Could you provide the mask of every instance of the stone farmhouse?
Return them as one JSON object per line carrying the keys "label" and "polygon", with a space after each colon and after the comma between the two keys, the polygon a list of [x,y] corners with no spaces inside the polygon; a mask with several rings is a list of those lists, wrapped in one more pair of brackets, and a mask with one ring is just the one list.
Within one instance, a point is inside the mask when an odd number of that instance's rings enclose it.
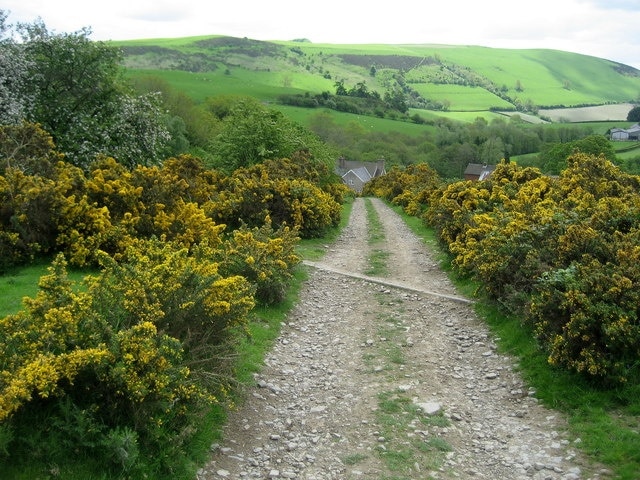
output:
{"label": "stone farmhouse", "polygon": [[495,169],[496,165],[469,163],[466,168],[463,175],[465,180],[479,181],[487,179],[491,175]]}
{"label": "stone farmhouse", "polygon": [[619,140],[640,141],[640,124],[636,123],[627,129],[617,128],[612,128],[610,131],[610,140]]}
{"label": "stone farmhouse", "polygon": [[385,160],[382,159],[372,162],[351,161],[341,157],[336,168],[336,173],[341,176],[343,183],[353,190],[358,193],[362,193],[365,184],[372,179],[380,176],[386,174],[385,165]]}

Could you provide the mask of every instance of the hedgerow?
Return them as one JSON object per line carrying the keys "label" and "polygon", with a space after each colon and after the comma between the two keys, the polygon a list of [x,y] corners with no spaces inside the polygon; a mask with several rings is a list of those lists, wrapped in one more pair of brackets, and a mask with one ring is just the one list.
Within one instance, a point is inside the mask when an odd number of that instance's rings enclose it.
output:
{"label": "hedgerow", "polygon": [[[314,170],[296,168],[289,158],[235,170],[232,175],[222,180],[221,188],[203,207],[211,217],[233,229],[246,225],[252,227],[258,227],[264,223],[267,215],[274,227],[288,226],[297,229],[302,238],[319,237],[328,229],[337,225],[340,219],[340,204],[342,189],[334,188],[326,190],[317,185],[323,178]],[[283,172],[291,172],[292,176],[284,176]]]}
{"label": "hedgerow", "polygon": [[638,378],[640,349],[640,319],[634,286],[640,278],[640,266],[635,260],[640,220],[639,178],[622,172],[605,158],[577,153],[568,158],[566,168],[558,178],[543,176],[538,170],[507,163],[500,164],[490,179],[480,182],[460,182],[442,187],[432,198],[425,220],[435,227],[441,241],[452,255],[454,266],[462,273],[478,279],[487,294],[513,312],[519,313],[532,327],[542,346],[549,354],[550,363],[579,372],[599,382],[615,384]]}
{"label": "hedgerow", "polygon": [[316,237],[339,223],[340,206],[345,194],[345,187],[327,171],[326,166],[316,163],[302,155],[293,160],[282,159],[238,170],[229,175],[205,169],[201,161],[190,156],[169,159],[161,166],[141,166],[128,170],[110,157],[101,158],[86,172],[60,160],[47,175],[29,175],[17,168],[7,166],[0,178],[0,251],[7,253],[0,264],[3,270],[37,256],[63,252],[73,266],[96,265],[95,251],[105,251],[115,258],[121,258],[133,239],[155,236],[178,242],[188,248],[204,240],[213,243],[223,230],[232,231],[243,225],[260,228],[268,216],[275,229],[286,226],[297,230],[302,238]]}

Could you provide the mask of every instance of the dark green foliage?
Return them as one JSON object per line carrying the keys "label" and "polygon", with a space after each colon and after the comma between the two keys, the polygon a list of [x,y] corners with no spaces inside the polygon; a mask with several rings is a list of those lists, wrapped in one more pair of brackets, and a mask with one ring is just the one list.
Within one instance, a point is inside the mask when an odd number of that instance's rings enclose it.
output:
{"label": "dark green foliage", "polygon": [[640,105],[635,105],[629,112],[627,116],[627,121],[629,121],[640,122]]}
{"label": "dark green foliage", "polygon": [[583,153],[593,155],[603,155],[607,160],[614,161],[616,158],[615,152],[611,144],[605,136],[601,135],[590,135],[583,138],[564,143],[551,143],[544,146],[539,156],[542,166],[543,172],[551,174],[559,174],[566,166],[567,158],[576,153]]}

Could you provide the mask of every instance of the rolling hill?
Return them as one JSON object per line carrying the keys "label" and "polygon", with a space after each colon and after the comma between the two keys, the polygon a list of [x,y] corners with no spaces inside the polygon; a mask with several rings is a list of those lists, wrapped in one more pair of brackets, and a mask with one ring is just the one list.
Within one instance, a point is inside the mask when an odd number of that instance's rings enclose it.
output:
{"label": "rolling hill", "polygon": [[[343,82],[347,88],[360,84],[382,95],[395,89],[402,89],[410,100],[411,113],[455,115],[459,113],[462,119],[470,113],[520,112],[544,117],[544,109],[564,109],[578,107],[640,103],[640,70],[605,59],[557,50],[541,49],[501,49],[476,46],[435,45],[355,45],[315,44],[305,40],[291,41],[265,41],[215,35],[174,39],[154,39],[111,42],[123,50],[126,67],[130,75],[159,75],[197,100],[221,94],[247,94],[275,104],[281,95],[315,95],[325,92],[335,93],[336,82]],[[625,118],[603,118],[603,120],[621,120]]]}

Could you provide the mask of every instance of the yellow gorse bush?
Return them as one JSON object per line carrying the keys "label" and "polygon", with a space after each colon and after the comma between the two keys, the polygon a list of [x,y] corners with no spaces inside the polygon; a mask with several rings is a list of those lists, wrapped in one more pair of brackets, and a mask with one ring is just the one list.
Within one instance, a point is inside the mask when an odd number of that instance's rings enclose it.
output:
{"label": "yellow gorse bush", "polygon": [[524,315],[547,351],[551,363],[576,371],[603,382],[624,383],[630,375],[639,375],[640,341],[640,264],[637,257],[640,240],[640,178],[625,174],[604,158],[577,153],[568,159],[566,168],[558,178],[544,176],[537,170],[502,162],[489,179],[479,182],[459,182],[442,186],[431,198],[425,218],[436,229],[440,240],[453,256],[453,263],[461,272],[478,278],[488,294],[510,309]]}
{"label": "yellow gorse bush", "polygon": [[266,218],[264,226],[252,228],[245,226],[235,230],[215,255],[221,270],[227,275],[238,275],[250,281],[256,288],[256,297],[258,301],[267,304],[282,301],[287,286],[292,277],[294,269],[301,259],[295,252],[295,247],[298,241],[297,230],[284,227],[274,230],[271,225],[270,219]]}
{"label": "yellow gorse bush", "polygon": [[[44,139],[44,161],[7,165],[0,171],[0,272],[39,254],[63,253],[52,263],[50,273],[41,278],[37,296],[25,299],[23,312],[0,319],[0,428],[7,432],[36,416],[46,416],[56,428],[71,435],[63,439],[75,449],[131,469],[139,450],[170,469],[171,452],[179,453],[182,444],[199,428],[198,417],[203,408],[226,401],[236,339],[246,338],[249,315],[257,302],[270,303],[282,300],[300,258],[294,251],[300,236],[316,236],[339,223],[340,206],[346,187],[325,168],[306,155],[270,161],[228,175],[205,169],[201,160],[187,155],[166,160],[162,166],[126,168],[110,157],[101,157],[84,171],[61,161],[50,140]],[[67,281],[66,261],[73,265],[100,267],[99,274],[87,277],[82,288]],[[123,462],[123,441],[130,459]],[[24,167],[41,165],[37,172]]]}
{"label": "yellow gorse bush", "polygon": [[70,352],[56,355],[50,353],[44,354],[40,353],[29,360],[23,359],[22,365],[12,371],[3,370],[0,374],[0,422],[6,419],[35,396],[45,399],[51,396],[64,395],[65,391],[60,387],[62,379],[72,386],[75,378],[82,369],[91,368],[104,364],[112,359],[112,354],[105,348],[96,348],[76,349]]}
{"label": "yellow gorse bush", "polygon": [[[231,231],[243,225],[260,228],[268,215],[276,229],[285,225],[296,229],[301,238],[317,236],[339,223],[344,187],[338,180],[331,178],[324,165],[318,164],[303,156],[295,160],[283,159],[239,170],[228,176],[204,168],[202,161],[190,156],[168,159],[164,165],[151,167],[139,166],[130,171],[109,157],[100,158],[87,172],[63,162],[58,162],[48,172],[48,176],[31,175],[14,168],[7,168],[0,178],[0,199],[3,205],[3,215],[0,219],[0,250],[8,253],[3,259],[7,266],[38,253],[47,254],[63,251],[72,265],[81,266],[97,263],[96,253],[102,250],[118,260],[126,259],[125,253],[135,238],[163,237],[189,248],[205,240],[215,245],[224,229]],[[315,182],[323,181],[323,188]]]}
{"label": "yellow gorse bush", "polygon": [[212,256],[218,249],[203,244],[192,254],[180,244],[158,240],[137,240],[127,253],[128,263],[119,263],[104,255],[104,268],[99,275],[88,278],[85,290],[76,293],[66,274],[66,261],[60,255],[53,264],[49,274],[41,278],[39,292],[34,299],[25,299],[25,310],[0,320],[0,422],[10,422],[45,404],[55,410],[59,400],[66,399],[85,406],[84,415],[92,415],[91,424],[134,429],[139,439],[152,449],[158,448],[170,438],[182,435],[201,406],[221,401],[218,392],[224,392],[225,359],[224,350],[238,333],[244,334],[249,313],[255,303],[253,296],[255,288],[242,275],[222,276]]}

